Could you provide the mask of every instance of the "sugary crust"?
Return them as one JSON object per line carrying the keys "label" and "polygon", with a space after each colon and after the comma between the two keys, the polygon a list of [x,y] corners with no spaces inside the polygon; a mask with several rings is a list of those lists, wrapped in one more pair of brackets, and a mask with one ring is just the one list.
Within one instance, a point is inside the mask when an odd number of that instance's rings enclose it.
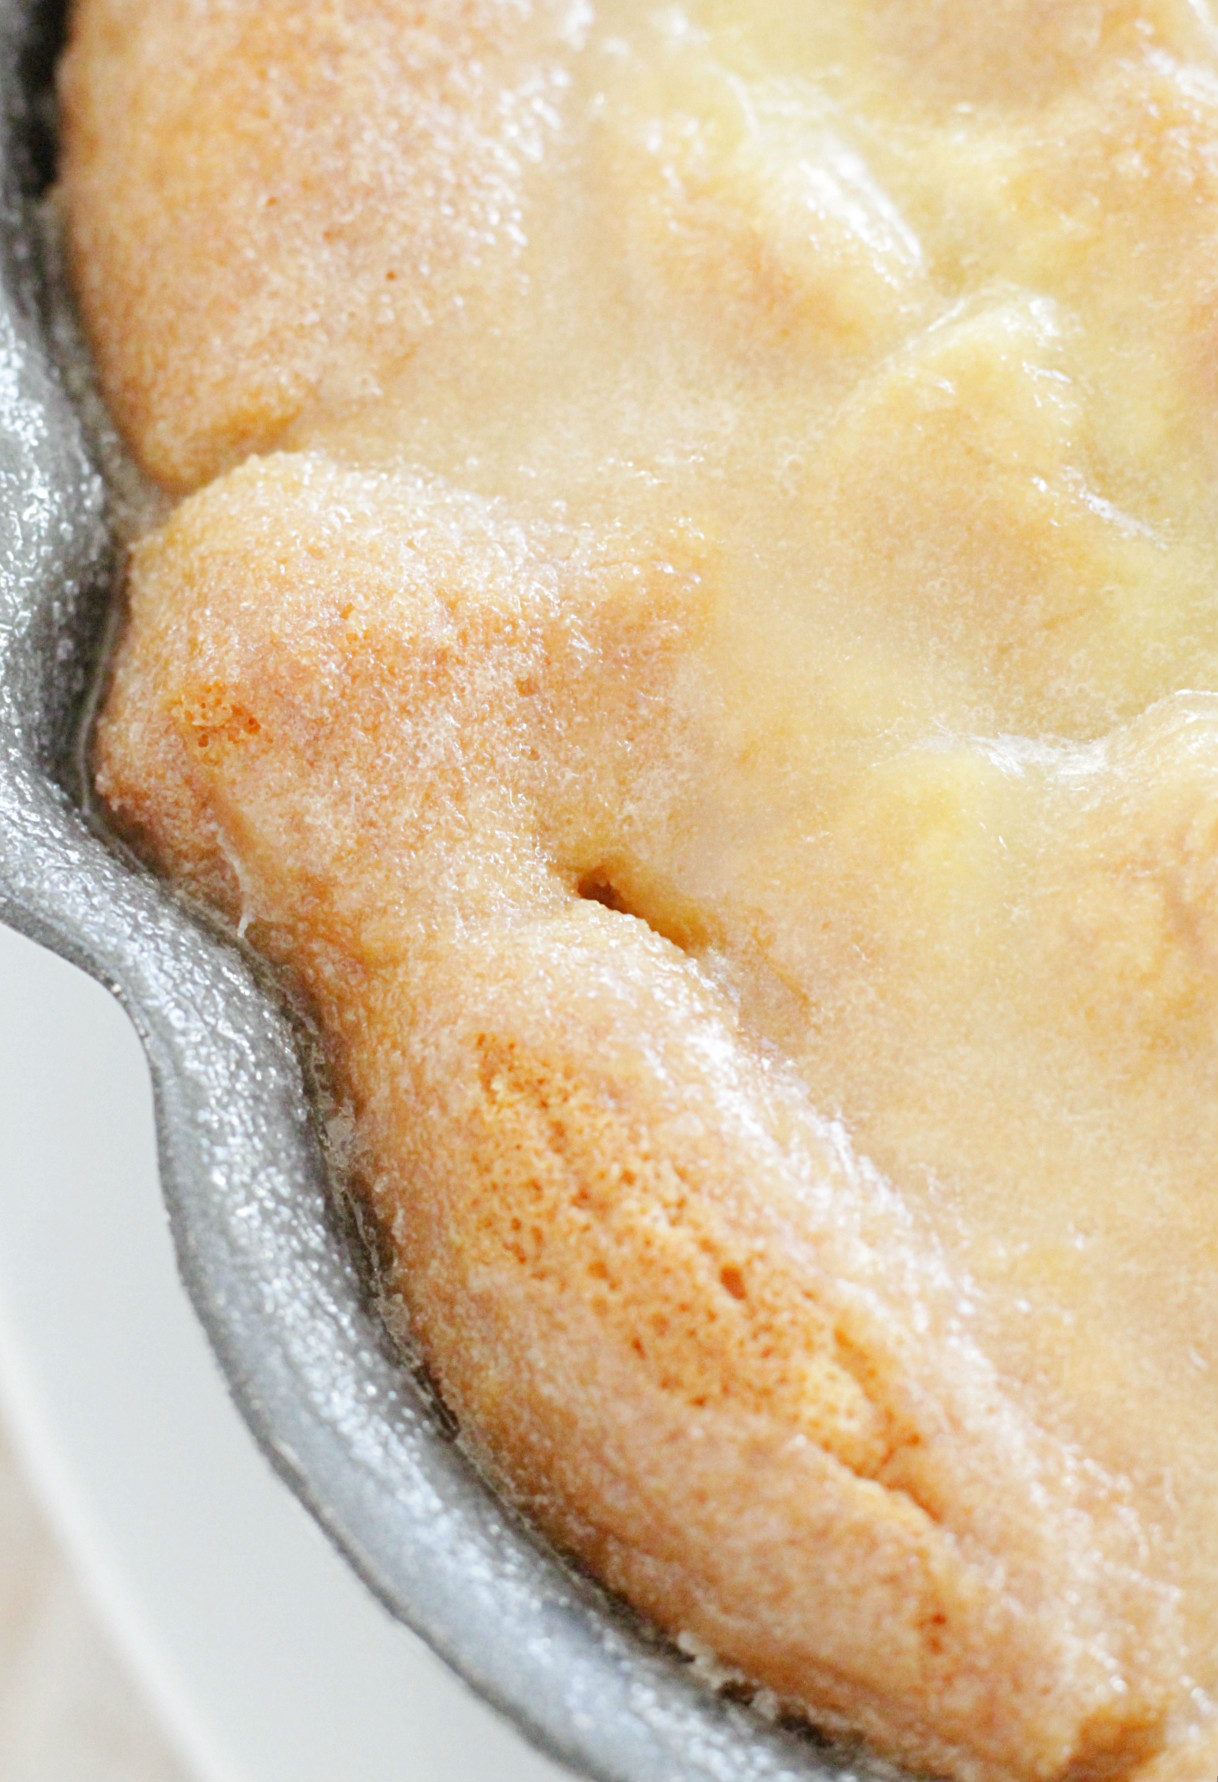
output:
{"label": "sugary crust", "polygon": [[525,167],[552,126],[569,6],[558,0],[340,0],[93,0],[75,7],[70,47],[61,65],[62,185],[67,199],[72,274],[107,400],[143,467],[165,487],[181,493],[270,443],[311,404],[358,404],[415,349],[431,323],[472,287],[491,289],[510,272],[519,239]]}
{"label": "sugary crust", "polygon": [[131,621],[98,737],[98,787],[146,857],[220,906],[309,996],[354,1120],[354,1169],[383,1239],[386,1308],[406,1320],[472,1450],[541,1526],[684,1643],[909,1765],[973,1782],[1192,1782],[1213,1774],[1212,1446],[1201,1436],[1217,1338],[1204,1271],[1212,1224],[1216,696],[1213,597],[1216,41],[1199,0],[724,0],[682,8],[543,0],[77,0],[61,82],[69,261],[108,402],[144,468],[176,494],[218,477],[134,550]]}
{"label": "sugary crust", "polygon": [[929,105],[974,104],[1031,108],[1085,81],[1100,59],[1136,56],[1148,41],[1190,58],[1205,55],[1214,42],[1204,9],[1186,0],[999,0],[983,6],[963,7],[951,0],[922,0],[914,7],[901,0],[864,0],[877,59],[903,91],[913,90]]}
{"label": "sugary crust", "polygon": [[445,1396],[488,1464],[548,1530],[672,1632],[688,1634],[827,1725],[860,1729],[898,1759],[976,1782],[1129,1776],[1160,1745],[1179,1663],[1169,1598],[1140,1575],[1139,1532],[1113,1483],[1036,1429],[960,1321],[964,1289],[930,1237],[783,1071],[765,1061],[697,958],[588,891],[629,878],[641,826],[653,834],[704,717],[679,668],[715,569],[707,546],[647,529],[605,538],[538,522],[418,476],[358,473],[305,453],[250,463],[190,500],[136,552],[131,579],[132,616],[98,739],[98,787],[151,859],[204,887],[301,977],[329,1037],[335,1071],[355,1110],[357,1166],[394,1249],[390,1275]]}

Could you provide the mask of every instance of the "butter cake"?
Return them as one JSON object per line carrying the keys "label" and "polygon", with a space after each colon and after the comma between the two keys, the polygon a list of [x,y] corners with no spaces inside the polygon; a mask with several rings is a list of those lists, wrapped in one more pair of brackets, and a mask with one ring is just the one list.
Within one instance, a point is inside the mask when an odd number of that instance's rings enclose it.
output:
{"label": "butter cake", "polygon": [[107,400],[137,460],[179,503],[131,549],[128,620],[96,739],[97,785],[126,836],[292,974],[315,1013],[352,1127],[351,1173],[375,1220],[386,1306],[424,1356],[471,1452],[550,1535],[667,1630],[827,1729],[957,1782],[1197,1782],[1218,1772],[1218,1295],[1218,1208],[1218,27],[1202,0],[695,0],[682,7],[601,0],[78,0],[62,71],[62,191],[73,280]]}

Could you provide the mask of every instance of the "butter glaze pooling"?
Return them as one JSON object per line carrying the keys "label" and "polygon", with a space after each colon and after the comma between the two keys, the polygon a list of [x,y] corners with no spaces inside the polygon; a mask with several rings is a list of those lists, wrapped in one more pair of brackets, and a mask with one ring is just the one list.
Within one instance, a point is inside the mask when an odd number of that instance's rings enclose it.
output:
{"label": "butter glaze pooling", "polygon": [[834,1730],[857,1730],[898,1760],[964,1779],[1195,1781],[1218,1766],[1218,1551],[1212,1159],[1218,1152],[1218,602],[1215,284],[1218,279],[1218,33],[1205,5],[1084,2],[633,4],[81,0],[61,79],[70,260],[106,395],[137,457],[182,503],[132,551],[131,617],[98,733],[98,786],[151,859],[212,897],[309,995],[353,1120],[352,1161],[383,1233],[386,1280],[474,1449],[549,1532],[660,1622]]}

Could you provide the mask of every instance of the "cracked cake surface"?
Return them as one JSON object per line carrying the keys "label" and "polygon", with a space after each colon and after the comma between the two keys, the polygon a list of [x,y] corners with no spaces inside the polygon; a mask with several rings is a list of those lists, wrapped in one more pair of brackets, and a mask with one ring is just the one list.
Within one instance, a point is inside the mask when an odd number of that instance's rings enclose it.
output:
{"label": "cracked cake surface", "polygon": [[675,8],[618,0],[77,0],[60,80],[68,262],[103,390],[133,455],[177,503],[131,545],[128,618],[96,738],[97,784],[125,835],[295,977],[316,1016],[378,1238],[385,1288],[479,1460],[548,1533],[666,1629],[829,1729],[958,1782],[1196,1782],[1218,1772],[1217,1304],[1218,1002],[1218,29],[1205,0],[702,0]]}

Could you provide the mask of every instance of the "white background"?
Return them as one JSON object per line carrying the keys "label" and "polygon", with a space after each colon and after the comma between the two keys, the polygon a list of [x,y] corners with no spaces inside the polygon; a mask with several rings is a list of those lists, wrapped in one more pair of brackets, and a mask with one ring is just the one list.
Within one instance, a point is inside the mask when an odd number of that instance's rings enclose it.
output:
{"label": "white background", "polygon": [[[150,1091],[139,1045],[126,1019],[104,991],[66,964],[0,926],[0,1401],[39,1498],[166,1737],[196,1782],[560,1782],[565,1773],[530,1750],[373,1601],[264,1463],[234,1412],[176,1275],[156,1177]],[[95,1651],[66,1600],[64,1578],[29,1516],[8,1514],[0,1539],[23,1544],[31,1588],[60,1594],[22,1624],[65,1648],[5,1672],[38,1678],[45,1698],[48,1662],[99,1666]],[[94,1715],[105,1736],[134,1742],[127,1771],[107,1752],[104,1775],[143,1781],[151,1762],[174,1766],[152,1735],[118,1713]],[[37,1737],[35,1706],[25,1703],[24,1738]],[[5,1472],[0,1448],[0,1516]]]}

